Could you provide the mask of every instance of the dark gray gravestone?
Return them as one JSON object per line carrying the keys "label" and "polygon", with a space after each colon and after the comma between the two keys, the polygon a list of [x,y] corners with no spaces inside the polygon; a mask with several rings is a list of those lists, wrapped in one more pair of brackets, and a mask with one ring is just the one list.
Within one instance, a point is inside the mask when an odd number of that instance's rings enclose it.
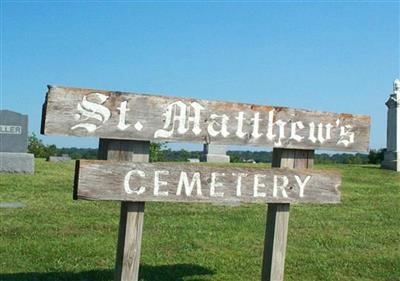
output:
{"label": "dark gray gravestone", "polygon": [[26,153],[28,144],[28,116],[15,112],[7,110],[0,110],[0,152],[9,152]]}
{"label": "dark gray gravestone", "polygon": [[28,116],[23,114],[7,110],[0,110],[0,172],[34,173],[34,158],[32,154],[27,153],[28,143]]}

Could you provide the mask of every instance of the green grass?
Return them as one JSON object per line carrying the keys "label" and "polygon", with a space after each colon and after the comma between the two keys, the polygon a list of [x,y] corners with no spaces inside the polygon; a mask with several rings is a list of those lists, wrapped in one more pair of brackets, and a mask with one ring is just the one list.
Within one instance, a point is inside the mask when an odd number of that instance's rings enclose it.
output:
{"label": "green grass", "polygon": [[[0,281],[20,280],[113,280],[113,275],[119,213],[119,202],[72,201],[72,191],[74,167],[73,163],[59,164],[36,160],[36,175],[0,175],[0,201],[18,201],[27,205],[22,209],[0,208]],[[317,169],[340,169],[343,175],[342,194],[342,205],[295,205],[291,207],[285,274],[285,280],[400,280],[400,177],[398,173],[382,170],[375,166],[318,166]],[[260,280],[266,209],[264,205],[221,206],[197,204],[146,203],[141,259],[140,280]]]}

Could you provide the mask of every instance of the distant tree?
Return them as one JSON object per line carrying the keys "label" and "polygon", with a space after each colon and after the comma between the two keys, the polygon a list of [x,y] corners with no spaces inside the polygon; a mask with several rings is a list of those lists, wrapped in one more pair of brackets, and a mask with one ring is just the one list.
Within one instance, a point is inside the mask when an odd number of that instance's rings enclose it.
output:
{"label": "distant tree", "polygon": [[57,155],[57,149],[55,145],[50,145],[46,146],[36,135],[37,134],[32,133],[28,138],[28,152],[34,154],[35,159],[36,158],[48,158],[46,157]]}
{"label": "distant tree", "polygon": [[164,151],[163,149],[165,144],[163,143],[151,143],[150,146],[150,162],[160,162],[165,161],[165,156]]}
{"label": "distant tree", "polygon": [[[50,156],[57,155],[67,154],[74,159],[97,159],[97,148],[78,148],[74,147],[68,148],[58,148],[54,145],[46,145],[33,133],[29,138],[28,150],[36,156],[34,157],[46,158]],[[378,150],[371,150],[369,154],[350,154],[346,153],[336,154],[326,154],[328,153],[315,154],[315,162],[318,164],[331,164],[335,163],[342,164],[379,164],[383,159],[384,149]],[[165,143],[151,143],[150,148],[150,162],[187,162],[189,158],[201,159],[202,151],[188,151],[184,149],[178,151],[174,151],[165,147]],[[272,152],[266,151],[231,151],[231,150],[226,153],[230,156],[231,162],[244,162],[251,159],[258,163],[270,163],[272,159]]]}
{"label": "distant tree", "polygon": [[188,151],[184,149],[181,149],[179,152],[179,161],[183,162],[187,162],[190,157],[191,159],[191,153]]}
{"label": "distant tree", "polygon": [[383,161],[384,155],[384,149],[375,150],[371,149],[368,156],[368,163],[371,164],[379,164]]}
{"label": "distant tree", "polygon": [[47,156],[45,157],[51,156],[58,155],[58,150],[56,146],[56,145],[53,144],[51,145],[46,146],[46,152]]}
{"label": "distant tree", "polygon": [[243,162],[239,155],[233,153],[229,153],[230,158],[230,162],[233,163],[238,163]]}
{"label": "distant tree", "polygon": [[330,155],[326,153],[323,153],[319,154],[315,154],[314,159],[314,160],[316,164],[329,164],[334,162],[334,161]]}
{"label": "distant tree", "polygon": [[97,156],[98,152],[97,148],[80,148],[72,147],[70,148],[61,148],[57,149],[57,155],[61,155],[65,154],[69,155],[72,159],[97,159]]}

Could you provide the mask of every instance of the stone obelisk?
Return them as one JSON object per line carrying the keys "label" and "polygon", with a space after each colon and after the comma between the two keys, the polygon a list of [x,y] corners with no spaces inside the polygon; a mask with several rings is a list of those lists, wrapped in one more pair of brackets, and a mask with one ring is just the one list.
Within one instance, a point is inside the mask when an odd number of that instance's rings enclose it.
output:
{"label": "stone obelisk", "polygon": [[395,79],[393,89],[393,94],[390,95],[389,100],[385,103],[388,108],[387,119],[387,144],[386,151],[384,154],[384,160],[381,164],[382,168],[398,171],[400,171],[400,79]]}

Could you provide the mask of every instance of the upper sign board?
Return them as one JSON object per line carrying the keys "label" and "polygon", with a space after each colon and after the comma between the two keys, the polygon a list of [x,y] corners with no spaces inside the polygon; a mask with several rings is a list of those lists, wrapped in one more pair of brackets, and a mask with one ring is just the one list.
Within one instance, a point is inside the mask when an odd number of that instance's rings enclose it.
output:
{"label": "upper sign board", "polygon": [[367,152],[369,143],[370,116],[341,114],[305,110],[282,107],[213,101],[185,98],[181,98],[109,91],[50,86],[43,109],[42,134],[48,134],[98,137],[104,138],[158,141],[189,142],[197,142],[230,145],[247,145],[302,149],[318,149]]}

